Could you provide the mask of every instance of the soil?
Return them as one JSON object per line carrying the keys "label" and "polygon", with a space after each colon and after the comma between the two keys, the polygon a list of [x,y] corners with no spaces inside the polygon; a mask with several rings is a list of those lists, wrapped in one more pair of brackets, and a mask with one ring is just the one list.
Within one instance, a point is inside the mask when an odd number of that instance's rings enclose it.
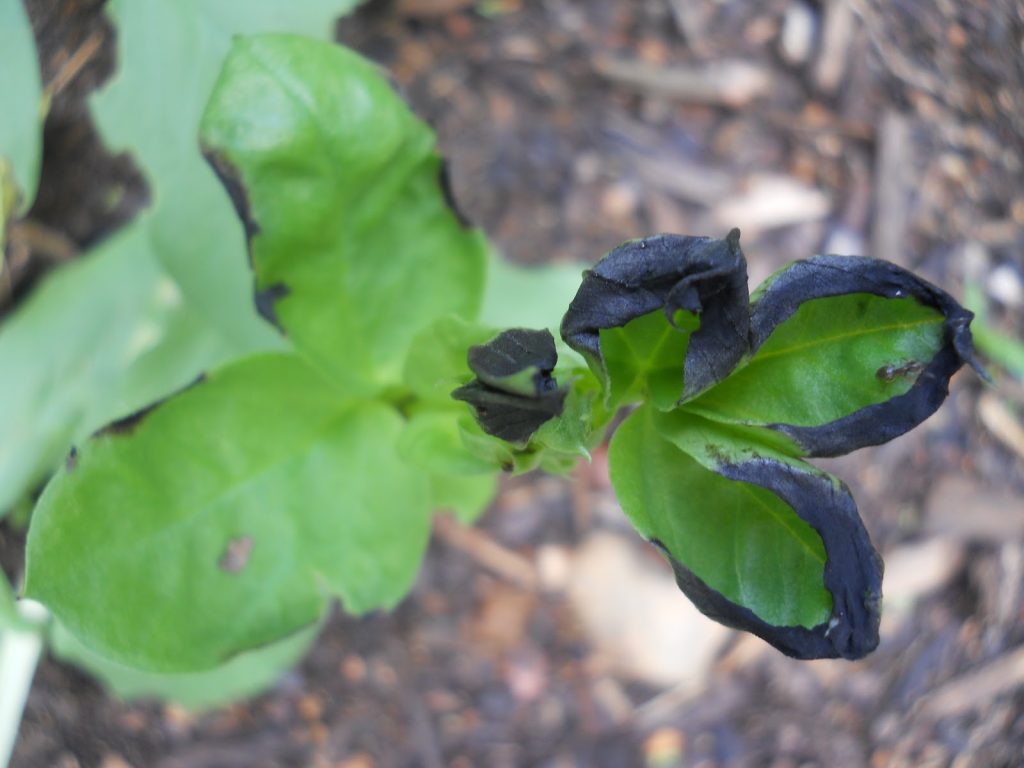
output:
{"label": "soil", "polygon": [[[633,542],[611,494],[601,454],[570,483],[536,476],[511,479],[472,536],[450,523],[439,523],[415,589],[393,614],[356,619],[336,613],[308,657],[268,694],[200,716],[155,702],[119,703],[79,671],[47,657],[37,672],[13,766],[189,766],[553,766],[1024,766],[1024,450],[1019,439],[1024,387],[1005,375],[996,390],[961,372],[946,405],[926,426],[885,446],[824,463],[850,485],[873,538],[890,563],[882,647],[862,662],[794,662],[752,638],[732,636],[715,655],[697,688],[644,682],[614,663],[582,622],[553,563],[569,563],[598,530]],[[523,263],[593,261],[623,240],[659,231],[720,235],[740,225],[754,285],[786,261],[822,252],[868,253],[912,268],[961,297],[965,278],[986,290],[991,325],[1020,338],[1024,320],[1024,6],[1014,0],[972,2],[736,0],[398,0],[370,3],[338,25],[338,39],[384,65],[416,111],[436,128],[461,208],[510,258]],[[44,82],[52,82],[85,44],[94,50],[54,99],[46,126],[40,197],[27,218],[46,233],[0,281],[0,312],[18,305],[42,273],[108,235],[146,204],[146,186],[128,157],[110,155],[99,142],[84,99],[116,67],[115,36],[99,0],[27,0],[41,52]],[[0,561],[9,572],[20,565],[20,535],[5,523],[0,526]]]}

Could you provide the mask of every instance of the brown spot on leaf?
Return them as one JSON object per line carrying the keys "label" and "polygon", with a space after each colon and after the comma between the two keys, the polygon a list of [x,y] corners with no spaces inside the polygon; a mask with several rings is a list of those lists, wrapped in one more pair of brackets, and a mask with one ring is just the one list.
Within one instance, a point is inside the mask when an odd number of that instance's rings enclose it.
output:
{"label": "brown spot on leaf", "polygon": [[78,452],[76,447],[72,446],[66,458],[65,464],[65,468],[68,473],[73,472],[77,465]]}
{"label": "brown spot on leaf", "polygon": [[254,545],[254,539],[249,536],[242,536],[230,540],[226,545],[225,550],[218,563],[218,567],[223,571],[234,574],[245,568],[250,558]]}

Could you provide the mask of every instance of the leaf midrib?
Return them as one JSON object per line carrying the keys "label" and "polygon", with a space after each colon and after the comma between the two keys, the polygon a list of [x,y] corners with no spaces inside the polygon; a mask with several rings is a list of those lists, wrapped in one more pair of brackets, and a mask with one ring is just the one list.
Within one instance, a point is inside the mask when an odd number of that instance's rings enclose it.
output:
{"label": "leaf midrib", "polygon": [[[911,329],[920,326],[931,324],[941,324],[941,318],[931,318],[907,323],[896,323],[864,329],[858,329],[825,337],[818,337],[810,341],[796,344],[762,353],[756,353],[746,367],[747,370],[766,360],[838,342],[847,339],[879,334],[891,331]],[[770,335],[762,349],[770,342]]]}

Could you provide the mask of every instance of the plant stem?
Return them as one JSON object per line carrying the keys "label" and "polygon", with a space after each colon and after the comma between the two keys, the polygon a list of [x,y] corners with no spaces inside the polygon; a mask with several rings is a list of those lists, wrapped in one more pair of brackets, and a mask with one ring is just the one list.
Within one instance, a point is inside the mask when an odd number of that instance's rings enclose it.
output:
{"label": "plant stem", "polygon": [[6,768],[13,750],[26,700],[43,645],[43,622],[47,617],[47,612],[40,604],[30,601],[22,601],[16,606],[20,622],[11,622],[0,630],[0,704],[0,768]]}

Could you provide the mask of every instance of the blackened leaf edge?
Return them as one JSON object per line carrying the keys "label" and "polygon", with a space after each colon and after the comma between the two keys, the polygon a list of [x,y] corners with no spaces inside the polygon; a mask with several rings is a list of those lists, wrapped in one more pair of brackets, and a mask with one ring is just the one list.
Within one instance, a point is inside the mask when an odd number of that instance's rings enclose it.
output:
{"label": "blackened leaf edge", "polygon": [[754,355],[778,326],[793,315],[802,303],[810,300],[859,293],[868,293],[890,299],[911,298],[940,312],[943,317],[944,345],[920,374],[907,392],[884,402],[867,406],[832,422],[812,427],[775,423],[768,426],[791,437],[810,457],[825,457],[842,455],[863,447],[885,443],[916,427],[936,411],[948,395],[949,380],[966,362],[984,379],[990,378],[975,355],[970,328],[973,313],[963,307],[946,292],[899,266],[883,260],[858,256],[822,255],[794,262],[775,275],[752,303],[750,355]]}

